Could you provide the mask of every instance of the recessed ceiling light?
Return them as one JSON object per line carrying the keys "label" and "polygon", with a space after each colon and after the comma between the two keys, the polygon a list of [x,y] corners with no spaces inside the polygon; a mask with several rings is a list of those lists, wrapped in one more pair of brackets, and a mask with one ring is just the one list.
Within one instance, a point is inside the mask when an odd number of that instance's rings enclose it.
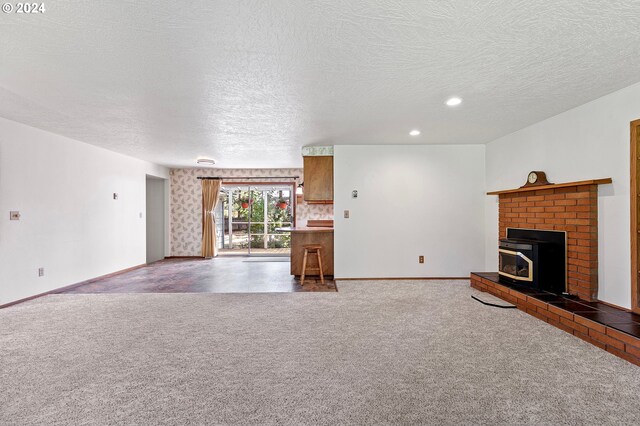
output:
{"label": "recessed ceiling light", "polygon": [[420,131],[416,129],[417,130],[411,130],[409,133],[409,135],[413,136],[417,136],[421,134],[421,132]]}
{"label": "recessed ceiling light", "polygon": [[452,97],[448,99],[445,101],[446,105],[451,107],[459,105],[462,103],[462,99],[458,97]]}
{"label": "recessed ceiling light", "polygon": [[215,164],[215,160],[207,158],[198,158],[196,162],[198,163],[196,164],[207,165],[213,165]]}

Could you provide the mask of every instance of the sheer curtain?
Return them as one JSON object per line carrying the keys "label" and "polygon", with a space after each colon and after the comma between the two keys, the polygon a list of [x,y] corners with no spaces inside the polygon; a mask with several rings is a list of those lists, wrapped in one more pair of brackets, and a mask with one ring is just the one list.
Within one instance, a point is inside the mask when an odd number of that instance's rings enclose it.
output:
{"label": "sheer curtain", "polygon": [[219,179],[201,179],[202,189],[202,228],[203,232],[202,237],[202,257],[207,258],[211,258],[217,256],[216,235],[216,231],[214,211],[218,202],[222,181]]}

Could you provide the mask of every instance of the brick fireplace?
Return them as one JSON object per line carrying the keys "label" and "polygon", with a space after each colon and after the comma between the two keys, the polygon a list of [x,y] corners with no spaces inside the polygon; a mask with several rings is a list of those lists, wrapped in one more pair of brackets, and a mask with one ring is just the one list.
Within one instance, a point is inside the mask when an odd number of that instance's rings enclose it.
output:
{"label": "brick fireplace", "polygon": [[640,366],[640,315],[596,300],[598,293],[598,185],[611,183],[611,178],[585,181],[524,187],[487,193],[499,196],[499,231],[501,239],[507,238],[507,228],[529,229],[566,232],[567,252],[567,291],[575,297],[512,283],[505,283],[497,272],[470,272],[471,287],[482,292],[487,292],[514,305],[519,309],[533,316],[630,362]]}
{"label": "brick fireplace", "polygon": [[592,301],[597,299],[598,285],[598,222],[597,183],[586,184],[578,182],[574,185],[551,188],[523,191],[518,190],[498,192],[499,200],[499,238],[506,238],[506,228],[517,228],[565,231],[567,236],[567,292],[584,300]]}
{"label": "brick fireplace", "polygon": [[471,287],[482,292],[487,292],[514,305],[519,309],[535,317],[639,366],[640,362],[640,315],[596,300],[598,287],[598,212],[597,203],[598,185],[612,183],[610,178],[489,192],[488,195],[499,195],[499,235],[501,239],[507,238],[507,228],[514,228],[566,232],[567,270],[567,289],[571,296],[515,284],[505,283],[497,272],[471,272],[470,277]]}

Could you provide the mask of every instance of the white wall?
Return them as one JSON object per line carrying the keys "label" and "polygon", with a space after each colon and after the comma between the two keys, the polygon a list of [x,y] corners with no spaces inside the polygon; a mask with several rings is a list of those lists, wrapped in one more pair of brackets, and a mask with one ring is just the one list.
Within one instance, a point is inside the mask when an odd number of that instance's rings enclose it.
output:
{"label": "white wall", "polygon": [[[599,186],[599,300],[630,308],[630,216],[629,183],[630,121],[640,118],[640,84],[636,84],[561,114],[489,143],[486,150],[486,181],[488,190],[515,188],[523,184],[529,171],[534,170],[545,171],[549,180],[558,183],[608,177],[613,177],[613,184]],[[486,204],[486,270],[497,270],[496,252],[498,233],[497,197],[488,197]]]}
{"label": "white wall", "polygon": [[[14,122],[0,118],[0,305],[12,301],[144,263],[146,258],[145,239],[145,186],[146,174],[168,178],[168,169]],[[19,221],[9,221],[10,210],[19,210],[22,216]],[[38,267],[45,267],[45,277],[37,277]],[[114,192],[119,194],[118,201],[111,198]]]}
{"label": "white wall", "polygon": [[[485,191],[484,174],[485,147],[481,145],[449,146],[334,146],[335,274],[337,278],[443,277],[466,277],[472,271],[484,270],[484,213]],[[418,255],[425,255],[425,264],[418,264]],[[350,210],[350,219],[344,219],[343,211]],[[358,189],[358,198],[352,199],[351,192]]]}

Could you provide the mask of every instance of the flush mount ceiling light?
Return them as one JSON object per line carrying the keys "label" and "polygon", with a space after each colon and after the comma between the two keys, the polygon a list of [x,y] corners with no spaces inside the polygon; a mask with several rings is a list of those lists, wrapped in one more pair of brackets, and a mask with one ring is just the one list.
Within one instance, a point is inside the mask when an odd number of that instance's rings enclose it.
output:
{"label": "flush mount ceiling light", "polygon": [[460,105],[462,103],[462,99],[458,97],[452,97],[448,99],[447,99],[445,103],[447,106],[452,107]]}
{"label": "flush mount ceiling light", "polygon": [[215,160],[207,158],[198,158],[196,162],[201,165],[215,165]]}
{"label": "flush mount ceiling light", "polygon": [[409,131],[409,135],[413,136],[417,136],[421,134],[422,133],[418,130],[416,129]]}

